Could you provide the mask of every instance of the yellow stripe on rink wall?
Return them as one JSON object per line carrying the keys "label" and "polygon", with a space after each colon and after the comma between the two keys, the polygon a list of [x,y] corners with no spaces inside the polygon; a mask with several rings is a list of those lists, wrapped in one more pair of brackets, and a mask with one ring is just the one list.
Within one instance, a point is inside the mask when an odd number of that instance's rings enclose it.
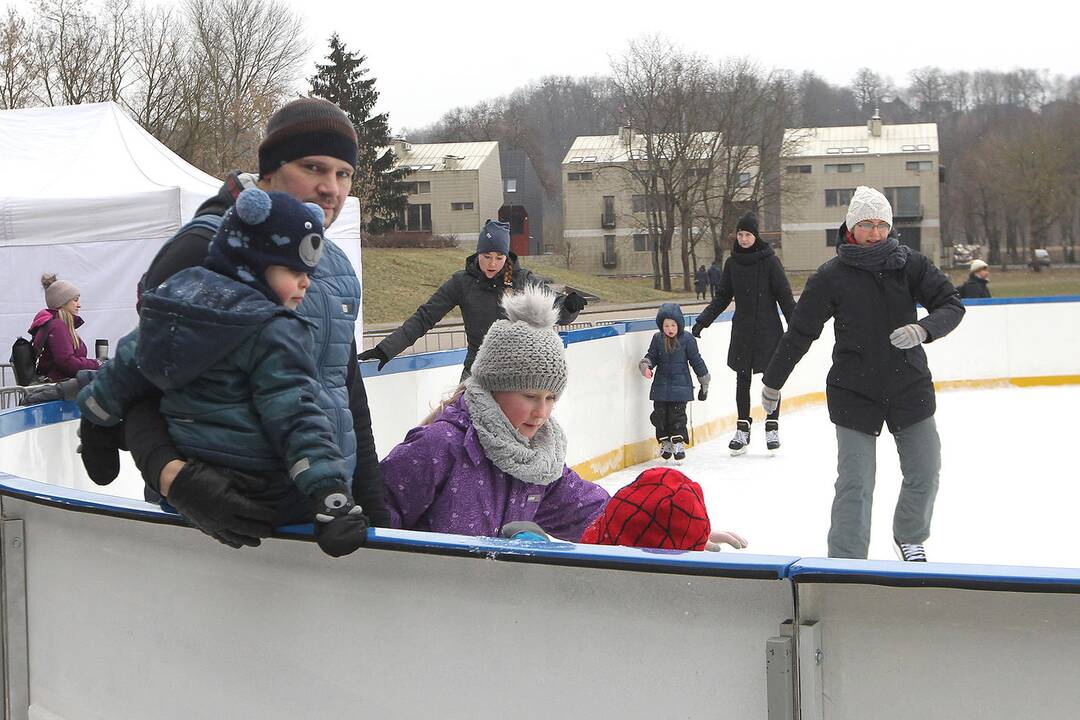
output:
{"label": "yellow stripe on rink wall", "polygon": [[[596,481],[614,472],[654,459],[657,455],[657,443],[652,437],[626,444],[619,448],[574,465],[573,469],[585,480]],[[949,380],[934,383],[936,390],[979,389],[987,388],[1052,386],[1080,384],[1080,375],[1062,375],[1007,378],[994,378],[970,380]],[[730,414],[691,427],[691,445],[702,443],[734,431],[738,415]],[[823,404],[826,398],[824,392],[814,392],[794,397],[784,397],[782,401],[785,412]],[[765,416],[760,406],[755,406],[750,413],[755,421],[763,421]]]}

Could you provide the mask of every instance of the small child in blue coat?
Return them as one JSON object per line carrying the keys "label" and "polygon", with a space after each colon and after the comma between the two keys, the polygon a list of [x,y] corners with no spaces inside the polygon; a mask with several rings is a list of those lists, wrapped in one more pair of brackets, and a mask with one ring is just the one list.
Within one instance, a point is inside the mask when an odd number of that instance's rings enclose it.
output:
{"label": "small child in blue coat", "polygon": [[701,385],[697,396],[702,401],[706,399],[711,376],[699,352],[696,339],[684,329],[684,317],[680,306],[675,303],[664,303],[658,310],[656,322],[660,331],[653,336],[647,353],[638,365],[644,378],[653,380],[650,396],[654,406],[650,419],[656,430],[656,437],[660,447],[660,456],[665,460],[673,457],[678,461],[685,459],[685,443],[688,436],[687,426],[686,403],[693,400],[694,388],[688,367],[692,367]]}

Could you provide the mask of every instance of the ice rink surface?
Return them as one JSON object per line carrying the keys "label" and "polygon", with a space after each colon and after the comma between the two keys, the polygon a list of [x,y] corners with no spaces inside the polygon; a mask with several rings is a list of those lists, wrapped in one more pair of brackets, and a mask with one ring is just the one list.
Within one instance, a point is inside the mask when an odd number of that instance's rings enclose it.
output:
{"label": "ice rink surface", "polygon": [[[942,470],[931,535],[925,546],[930,561],[1072,567],[1080,567],[1080,541],[1076,519],[1080,501],[1080,471],[1076,463],[1080,441],[1074,422],[1080,402],[1080,386],[1045,387],[939,391],[936,419],[942,445]],[[765,449],[764,422],[754,422],[750,447],[745,455],[732,458],[727,447],[730,434],[689,449],[680,470],[703,487],[713,528],[733,530],[747,538],[752,553],[824,557],[836,469],[836,437],[824,405],[780,415],[781,448],[774,456]],[[884,428],[877,445],[878,467],[869,558],[895,560],[891,537],[892,515],[901,479],[893,436]],[[611,493],[634,479],[644,468],[666,463],[659,459],[606,476],[600,483]],[[714,394],[728,390],[714,385]]]}

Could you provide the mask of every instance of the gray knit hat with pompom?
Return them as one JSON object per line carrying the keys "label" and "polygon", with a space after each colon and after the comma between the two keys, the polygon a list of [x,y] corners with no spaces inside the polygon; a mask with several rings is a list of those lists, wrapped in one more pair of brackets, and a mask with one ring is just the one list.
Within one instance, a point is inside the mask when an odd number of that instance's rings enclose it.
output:
{"label": "gray knit hat with pompom", "polygon": [[535,389],[552,391],[557,397],[561,395],[567,383],[567,367],[563,341],[554,328],[558,316],[554,294],[540,286],[528,286],[522,292],[504,295],[501,303],[507,317],[493,323],[486,335],[472,365],[471,374],[479,386],[490,392]]}

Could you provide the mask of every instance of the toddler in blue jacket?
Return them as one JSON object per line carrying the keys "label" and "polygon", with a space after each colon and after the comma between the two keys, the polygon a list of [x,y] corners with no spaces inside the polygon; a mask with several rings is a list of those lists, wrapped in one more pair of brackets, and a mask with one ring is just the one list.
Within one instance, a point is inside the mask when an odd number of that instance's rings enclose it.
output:
{"label": "toddler in blue jacket", "polygon": [[[317,205],[303,204],[284,193],[249,188],[239,195],[212,241],[206,266],[184,269],[141,297],[139,328],[120,341],[116,357],[78,397],[83,416],[95,424],[110,425],[119,422],[127,405],[154,386],[162,392],[161,411],[167,420],[170,436],[185,457],[259,475],[278,488],[284,503],[299,493],[301,515],[310,507],[320,547],[335,557],[355,550],[366,538],[366,520],[352,499],[348,484],[352,474],[339,448],[329,418],[315,400],[323,388],[316,382],[310,322],[293,312],[303,300],[324,245],[322,210]],[[170,493],[169,500],[183,514],[183,500]]]}
{"label": "toddler in blue jacket", "polygon": [[701,385],[697,396],[702,402],[707,396],[710,375],[698,349],[696,339],[684,329],[684,317],[680,306],[675,303],[664,303],[658,310],[656,321],[659,331],[653,337],[646,355],[639,363],[639,370],[646,379],[653,379],[650,395],[654,408],[650,416],[660,448],[660,456],[666,460],[673,456],[677,462],[685,459],[685,443],[688,436],[686,409],[686,403],[694,399],[694,387],[688,367],[692,367]]}

